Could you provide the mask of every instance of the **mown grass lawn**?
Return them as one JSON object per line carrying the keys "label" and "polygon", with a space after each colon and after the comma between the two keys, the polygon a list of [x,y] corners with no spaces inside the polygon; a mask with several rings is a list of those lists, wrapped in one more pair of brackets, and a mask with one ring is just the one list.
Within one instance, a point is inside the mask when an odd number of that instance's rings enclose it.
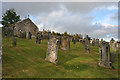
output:
{"label": "mown grass lawn", "polygon": [[78,42],[74,45],[72,42],[69,51],[64,51],[60,49],[58,51],[58,65],[56,66],[53,64],[45,61],[47,46],[47,40],[42,40],[41,44],[37,44],[35,43],[35,39],[30,40],[17,38],[17,47],[12,47],[12,38],[2,38],[3,60],[3,66],[2,64],[3,72],[3,78],[117,78],[118,76],[118,54],[116,54],[116,61],[113,65],[115,69],[109,69],[103,68],[98,66],[99,57],[98,50],[99,50],[97,46],[91,47],[91,51],[90,54],[86,53],[84,50],[84,45]]}

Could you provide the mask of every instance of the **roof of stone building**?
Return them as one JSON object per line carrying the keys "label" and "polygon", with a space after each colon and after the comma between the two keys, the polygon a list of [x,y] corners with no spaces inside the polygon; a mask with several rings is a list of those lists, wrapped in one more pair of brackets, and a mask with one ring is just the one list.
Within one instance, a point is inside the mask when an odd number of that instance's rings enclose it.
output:
{"label": "roof of stone building", "polygon": [[32,21],[30,18],[27,18],[21,21],[15,22],[18,24],[22,22],[24,22],[28,20],[37,28],[38,28]]}

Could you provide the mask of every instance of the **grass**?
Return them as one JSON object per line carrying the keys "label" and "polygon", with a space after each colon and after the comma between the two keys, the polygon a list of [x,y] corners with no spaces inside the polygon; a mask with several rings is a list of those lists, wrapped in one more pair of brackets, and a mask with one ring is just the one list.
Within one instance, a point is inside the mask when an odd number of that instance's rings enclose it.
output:
{"label": "grass", "polygon": [[12,47],[12,38],[2,38],[3,60],[3,66],[2,64],[3,72],[3,78],[117,78],[118,76],[118,54],[116,54],[116,61],[113,65],[115,69],[108,69],[100,67],[98,65],[99,56],[98,51],[99,50],[97,46],[91,46],[91,50],[90,54],[86,53],[84,50],[84,45],[78,42],[74,45],[72,42],[70,45],[70,49],[69,51],[65,51],[60,49],[58,51],[58,65],[56,66],[53,64],[45,61],[47,46],[47,40],[42,40],[41,44],[37,44],[35,43],[35,39],[30,40],[17,38],[17,47]]}

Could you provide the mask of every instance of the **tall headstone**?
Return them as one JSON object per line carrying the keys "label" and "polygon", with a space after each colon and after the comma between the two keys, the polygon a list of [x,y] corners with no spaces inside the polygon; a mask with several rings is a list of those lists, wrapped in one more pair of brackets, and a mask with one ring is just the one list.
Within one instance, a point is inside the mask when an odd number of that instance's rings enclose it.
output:
{"label": "tall headstone", "polygon": [[48,33],[48,41],[52,35],[50,31]]}
{"label": "tall headstone", "polygon": [[99,48],[99,53],[100,57],[99,62],[99,66],[100,66],[108,68],[112,68],[112,56],[110,52],[110,47],[108,42],[103,41]]}
{"label": "tall headstone", "polygon": [[75,36],[72,40],[73,44],[76,44],[76,39]]}
{"label": "tall headstone", "polygon": [[99,39],[96,39],[95,43],[98,47],[99,45]]}
{"label": "tall headstone", "polygon": [[115,42],[113,42],[111,48],[112,46],[112,50],[116,51],[117,49],[117,43]]}
{"label": "tall headstone", "polygon": [[36,43],[39,44],[41,43],[42,36],[42,32],[38,32],[37,35],[36,39]]}
{"label": "tall headstone", "polygon": [[112,48],[112,46],[115,41],[112,37],[110,41],[110,45]]}
{"label": "tall headstone", "polygon": [[70,42],[69,37],[65,36],[64,35],[61,39],[62,48],[61,49],[65,50],[69,50],[70,46]]}
{"label": "tall headstone", "polygon": [[95,46],[95,38],[93,38],[92,42],[92,46]]}
{"label": "tall headstone", "polygon": [[17,40],[16,37],[13,37],[12,44],[14,48],[17,44]]}
{"label": "tall headstone", "polygon": [[57,47],[58,39],[57,40],[54,36],[53,38],[50,38],[48,42],[48,45],[47,52],[45,60],[51,62],[55,64],[57,64],[57,49],[58,51]]}
{"label": "tall headstone", "polygon": [[88,36],[89,35],[86,35],[85,40],[85,51],[89,53],[90,51],[90,40]]}

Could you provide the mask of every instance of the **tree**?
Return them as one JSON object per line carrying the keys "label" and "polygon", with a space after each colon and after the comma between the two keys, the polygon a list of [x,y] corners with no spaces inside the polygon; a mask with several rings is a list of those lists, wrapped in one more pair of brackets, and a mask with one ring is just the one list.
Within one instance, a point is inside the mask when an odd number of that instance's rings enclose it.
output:
{"label": "tree", "polygon": [[10,10],[6,10],[6,12],[2,15],[2,19],[1,24],[5,27],[7,27],[11,24],[15,22],[21,21],[20,20],[20,16],[17,16],[17,15],[14,9],[8,9]]}
{"label": "tree", "polygon": [[65,33],[62,35],[67,36],[68,35],[67,32],[63,32]]}

